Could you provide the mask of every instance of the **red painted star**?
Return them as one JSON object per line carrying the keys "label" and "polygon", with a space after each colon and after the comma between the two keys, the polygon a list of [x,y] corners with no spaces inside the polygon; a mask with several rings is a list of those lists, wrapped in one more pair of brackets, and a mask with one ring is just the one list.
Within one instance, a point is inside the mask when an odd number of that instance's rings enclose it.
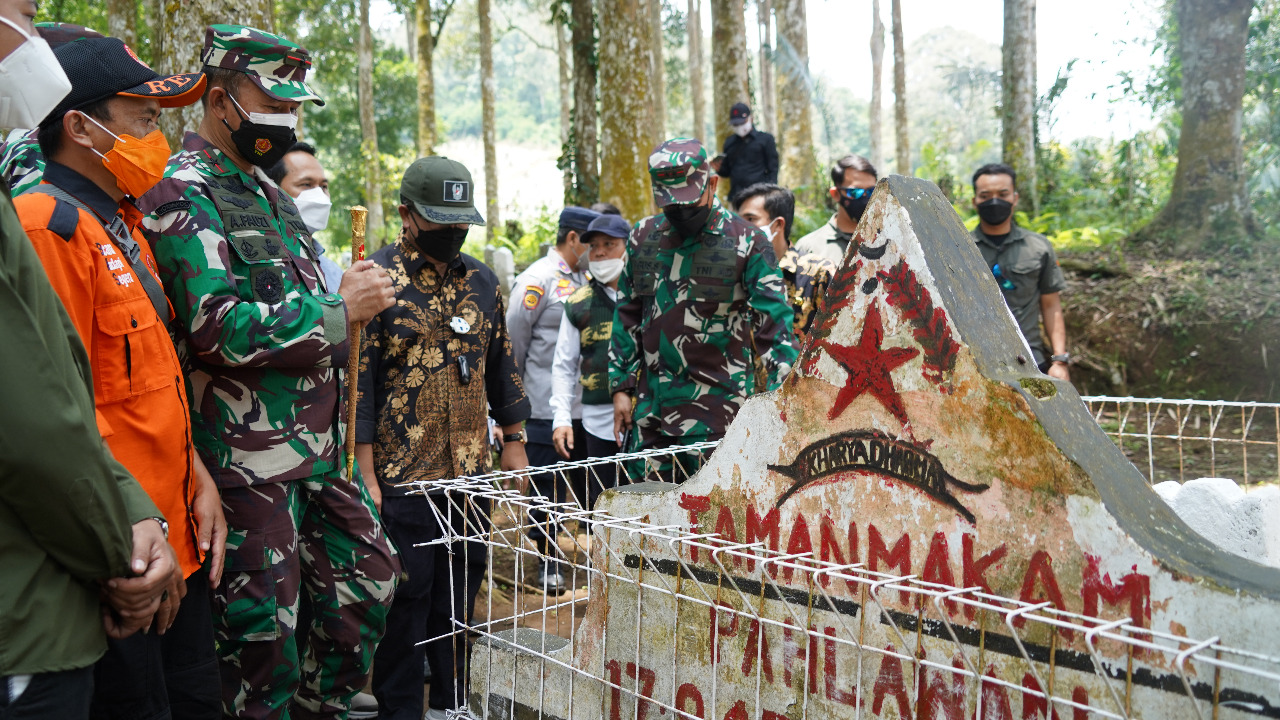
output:
{"label": "red painted star", "polygon": [[891,371],[920,354],[917,348],[881,348],[884,334],[880,312],[877,304],[873,301],[867,313],[857,346],[843,346],[824,341],[822,344],[833,359],[847,371],[848,377],[846,384],[840,391],[828,416],[829,421],[837,418],[853,400],[865,392],[870,392],[905,427],[909,422],[901,398],[892,381]]}

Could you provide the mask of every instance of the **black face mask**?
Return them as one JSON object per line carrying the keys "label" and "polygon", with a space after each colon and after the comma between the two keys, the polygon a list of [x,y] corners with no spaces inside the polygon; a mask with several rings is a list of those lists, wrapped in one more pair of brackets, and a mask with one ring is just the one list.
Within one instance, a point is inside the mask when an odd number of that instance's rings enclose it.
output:
{"label": "black face mask", "polygon": [[662,211],[668,221],[682,237],[687,238],[695,236],[704,228],[712,210],[711,205],[700,206],[684,204],[674,204],[665,206]]}
{"label": "black face mask", "polygon": [[977,210],[980,218],[986,225],[999,225],[1005,222],[1011,216],[1013,205],[1007,201],[999,198],[992,198],[979,204]]}
{"label": "black face mask", "polygon": [[412,242],[422,253],[439,262],[448,263],[457,257],[469,231],[469,227],[458,228],[451,226],[447,226],[434,230],[423,230],[417,227],[414,220],[416,233],[412,238]]}
{"label": "black face mask", "polygon": [[225,119],[221,120],[230,132],[231,139],[240,155],[250,163],[264,169],[270,168],[280,161],[296,141],[295,131],[290,127],[257,124],[242,115],[239,129],[233,130]]}
{"label": "black face mask", "polygon": [[850,198],[842,193],[838,196],[839,204],[851,220],[856,223],[859,222],[869,202],[870,198],[869,194],[859,198]]}

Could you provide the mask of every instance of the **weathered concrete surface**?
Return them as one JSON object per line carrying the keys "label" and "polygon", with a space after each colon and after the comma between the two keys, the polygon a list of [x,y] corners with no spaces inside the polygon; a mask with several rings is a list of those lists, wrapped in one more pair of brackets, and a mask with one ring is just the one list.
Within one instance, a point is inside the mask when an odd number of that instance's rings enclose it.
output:
{"label": "weathered concrete surface", "polygon": [[1227,551],[1256,562],[1274,567],[1280,567],[1280,487],[1269,485],[1246,491],[1233,480],[1222,478],[1199,478],[1182,484],[1172,480],[1160,483],[1152,487],[1189,526]]}
{"label": "weathered concrete surface", "polygon": [[[992,278],[954,212],[931,183],[894,176],[881,181],[793,375],[778,392],[748,401],[705,469],[683,486],[609,493],[598,505],[619,517],[645,516],[655,525],[679,525],[790,554],[812,552],[817,558],[954,587],[980,587],[999,595],[1194,638],[1218,636],[1229,646],[1273,653],[1280,647],[1280,572],[1224,551],[1185,525],[1098,428],[1072,387],[1039,374]],[[533,707],[559,718],[654,716],[653,706],[586,678],[604,678],[703,718],[855,717],[869,717],[970,718],[982,703],[982,717],[1043,717],[1034,697],[1019,693],[1048,671],[1029,669],[1002,617],[943,604],[961,642],[953,643],[933,608],[894,590],[879,593],[889,615],[881,615],[865,586],[834,579],[816,588],[812,576],[682,549],[678,558],[665,543],[614,529],[593,542],[593,563],[628,579],[596,583],[585,621],[572,644],[548,657],[577,669],[576,673],[537,658],[538,684],[519,672],[521,692],[508,691],[512,658],[497,648],[473,665],[473,709]],[[1129,651],[1105,640],[1095,648],[1134,718],[1193,717],[1170,654]],[[1053,658],[1055,694],[1119,712],[1095,669],[1082,633],[1014,623],[1033,658]],[[1280,716],[1280,687],[1233,676],[1216,717]],[[945,668],[974,663],[984,675],[1009,682],[1014,690],[911,664],[911,654]],[[1197,697],[1213,698],[1213,671],[1190,667]],[[763,625],[732,614],[729,608],[759,614]],[[640,589],[636,580],[670,590]]]}

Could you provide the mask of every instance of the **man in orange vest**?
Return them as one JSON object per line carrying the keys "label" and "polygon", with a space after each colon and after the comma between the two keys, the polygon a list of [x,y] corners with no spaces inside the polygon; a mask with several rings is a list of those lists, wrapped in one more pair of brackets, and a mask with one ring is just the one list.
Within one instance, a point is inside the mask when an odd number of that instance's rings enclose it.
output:
{"label": "man in orange vest", "polygon": [[177,564],[153,624],[147,631],[110,642],[108,652],[95,668],[94,718],[139,717],[218,718],[220,694],[208,591],[220,578],[226,527],[217,487],[193,449],[187,397],[180,362],[166,328],[173,314],[159,281],[151,248],[137,227],[143,216],[133,203],[161,177],[170,152],[157,124],[160,108],[187,105],[199,100],[206,81],[200,73],[163,77],[151,70],[118,38],[98,38],[63,45],[55,53],[73,89],[40,124],[37,138],[48,162],[42,182],[14,200],[18,215],[90,356],[98,428],[115,458],[131,472],[168,520],[167,537]]}

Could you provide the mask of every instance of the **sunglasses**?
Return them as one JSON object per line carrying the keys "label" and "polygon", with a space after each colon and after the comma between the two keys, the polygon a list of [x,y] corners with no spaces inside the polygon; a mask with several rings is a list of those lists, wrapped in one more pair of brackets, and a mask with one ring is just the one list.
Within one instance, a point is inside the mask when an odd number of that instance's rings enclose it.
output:
{"label": "sunglasses", "polygon": [[995,264],[993,267],[993,274],[1000,287],[1005,290],[1014,290],[1015,286],[1010,280],[1006,278],[1002,272],[999,264]]}
{"label": "sunglasses", "polygon": [[844,197],[853,200],[861,199],[870,196],[873,192],[875,188],[840,188],[839,191]]}

